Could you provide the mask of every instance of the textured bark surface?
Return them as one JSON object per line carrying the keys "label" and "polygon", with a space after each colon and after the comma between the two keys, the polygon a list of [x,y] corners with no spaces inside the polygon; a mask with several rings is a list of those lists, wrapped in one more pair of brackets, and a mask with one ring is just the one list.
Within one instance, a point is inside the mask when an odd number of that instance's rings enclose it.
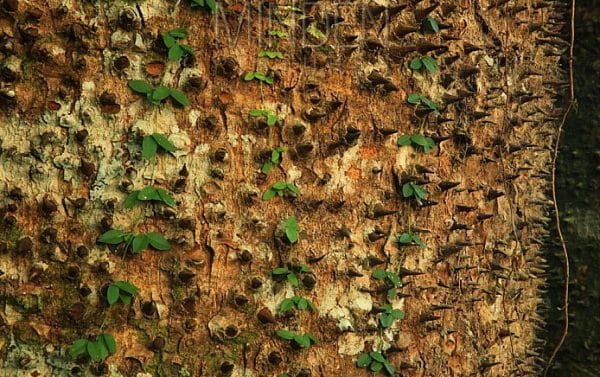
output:
{"label": "textured bark surface", "polygon": [[[191,9],[186,1],[94,2],[49,0],[47,4],[4,0],[1,17],[3,66],[0,187],[3,219],[0,236],[2,370],[0,376],[33,376],[107,374],[129,376],[274,376],[281,372],[296,376],[368,376],[353,364],[360,353],[381,349],[401,376],[535,376],[539,359],[536,335],[544,259],[539,255],[546,233],[551,147],[560,111],[555,101],[564,84],[558,60],[563,51],[563,4],[546,1],[465,1],[390,3],[331,3],[297,4],[307,17],[271,2],[223,3],[217,15]],[[172,251],[128,255],[95,242],[109,227],[138,232],[159,231],[172,241]],[[73,341],[107,331],[115,336],[119,350],[102,364],[70,360],[66,350]],[[405,319],[384,330],[378,327],[378,309],[386,303],[385,292],[371,274],[377,267],[400,273],[404,284],[390,304],[405,312]],[[152,104],[126,88],[131,78],[183,89],[192,102],[188,108]],[[126,211],[121,204],[127,192],[153,183],[174,193],[177,204],[173,213],[159,204],[145,204]],[[196,58],[171,63],[156,41],[160,33],[183,26],[191,33],[185,42],[196,50]],[[129,280],[141,289],[131,305],[107,306],[102,287],[114,280]],[[141,157],[141,136],[157,132],[167,135],[178,150],[148,162]],[[304,289],[272,279],[271,270],[291,264],[307,264],[313,272],[302,274]],[[313,333],[319,342],[306,350],[296,350],[274,334],[279,329]],[[298,311],[291,317],[276,314],[282,300],[295,294],[311,299],[318,311]],[[395,143],[400,134],[430,135],[439,145],[429,154]],[[294,182],[302,194],[261,201],[262,194],[276,181]],[[287,145],[282,163],[266,175],[260,172],[262,152]],[[422,55],[436,56],[439,68],[432,76],[408,69],[409,60]],[[405,182],[420,182],[429,194],[422,205],[403,197],[401,187]],[[410,93],[421,93],[440,105],[440,116],[406,103]],[[301,228],[299,242],[290,246],[282,232],[283,220],[296,215]],[[273,110],[282,121],[272,128],[247,114],[254,108]],[[396,236],[410,230],[419,234],[427,246],[398,246]],[[244,72],[256,70],[273,75],[274,85],[243,81]],[[443,28],[439,34],[421,34],[419,24],[429,14]],[[272,27],[287,31],[289,37],[270,47],[265,32]],[[276,48],[285,54],[283,61],[257,58],[258,51]],[[321,46],[314,46],[322,34],[329,37]],[[274,366],[275,351],[283,358]],[[237,62],[228,71],[226,59]]]}

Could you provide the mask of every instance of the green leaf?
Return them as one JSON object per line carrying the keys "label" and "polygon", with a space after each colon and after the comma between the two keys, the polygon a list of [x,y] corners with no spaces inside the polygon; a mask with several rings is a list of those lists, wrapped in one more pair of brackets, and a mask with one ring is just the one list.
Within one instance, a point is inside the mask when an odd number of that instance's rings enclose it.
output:
{"label": "green leaf", "polygon": [[437,63],[435,59],[431,57],[427,56],[426,56],[422,58],[421,59],[421,60],[426,70],[431,73],[435,73],[437,69]]}
{"label": "green leaf", "polygon": [[300,272],[304,272],[303,273],[307,272],[311,272],[311,270],[308,266],[304,265],[300,265]]}
{"label": "green leaf", "polygon": [[299,280],[297,276],[293,273],[289,273],[287,276],[287,279],[293,287],[298,287],[299,285]]}
{"label": "green leaf", "polygon": [[125,233],[121,230],[111,229],[104,233],[98,238],[98,242],[115,245],[123,242]]}
{"label": "green leaf", "polygon": [[133,208],[138,202],[138,196],[140,191],[139,190],[135,190],[128,194],[123,203],[123,207],[127,209]]}
{"label": "green leaf", "polygon": [[393,323],[394,319],[391,315],[386,313],[382,313],[380,316],[380,323],[383,328],[389,328]]}
{"label": "green leaf", "polygon": [[96,361],[100,361],[101,360],[105,357],[108,352],[103,344],[100,343],[96,341],[92,342],[93,341],[88,341],[86,347],[88,355],[90,356],[92,360]]}
{"label": "green leaf", "polygon": [[378,280],[386,279],[384,278],[387,276],[387,272],[385,270],[381,269],[377,269],[372,273],[372,277]]}
{"label": "green leaf", "polygon": [[387,299],[391,301],[392,300],[394,300],[397,296],[397,290],[396,288],[392,288],[387,291]]}
{"label": "green leaf", "polygon": [[287,189],[295,196],[300,194],[300,190],[299,189],[296,185],[292,183],[288,183],[287,185]]}
{"label": "green leaf", "polygon": [[365,368],[370,364],[372,360],[370,356],[368,354],[364,353],[360,355],[356,362],[357,367],[361,368]]}
{"label": "green leaf", "polygon": [[418,94],[413,94],[415,93],[411,94],[407,97],[407,102],[411,104],[420,104],[422,96]]}
{"label": "green leaf", "polygon": [[170,30],[168,33],[168,35],[172,36],[172,37],[180,39],[189,37],[187,32],[186,29],[182,28],[175,28],[177,29]]}
{"label": "green leaf", "polygon": [[378,361],[383,363],[386,360],[384,356],[379,352],[378,352],[372,351],[374,352],[370,352],[369,355],[373,360]]}
{"label": "green leaf", "polygon": [[294,306],[294,301],[290,299],[284,299],[280,305],[279,310],[279,312],[283,313],[288,311],[292,309]]}
{"label": "green leaf", "polygon": [[148,186],[138,191],[137,198],[137,199],[142,201],[159,200],[160,200],[158,193],[156,188],[152,186]]}
{"label": "green leaf", "polygon": [[394,319],[399,320],[400,320],[404,319],[405,315],[405,313],[401,310],[397,309],[393,309],[395,310],[392,310],[391,315]]}
{"label": "green leaf", "polygon": [[286,340],[290,340],[294,339],[294,333],[288,330],[278,330],[276,333],[279,337]]}
{"label": "green leaf", "polygon": [[306,310],[308,307],[308,301],[306,299],[302,298],[298,301],[297,306],[297,308],[301,310]]}
{"label": "green leaf", "polygon": [[167,139],[167,137],[162,134],[158,133],[155,133],[151,135],[151,136],[156,143],[164,150],[169,152],[173,152],[177,151],[175,146],[172,142]]}
{"label": "green leaf", "polygon": [[130,296],[126,294],[122,293],[121,295],[120,293],[120,299],[124,305],[129,305],[131,302],[131,296]]}
{"label": "green leaf", "polygon": [[114,338],[111,334],[105,333],[101,333],[103,334],[98,335],[98,340],[103,342],[103,343],[109,354],[113,354],[116,352],[117,348],[116,343]]}
{"label": "green leaf", "polygon": [[398,242],[402,244],[407,244],[411,242],[412,241],[412,237],[410,233],[402,233],[398,238]]}
{"label": "green leaf", "polygon": [[263,201],[267,201],[271,199],[275,196],[277,192],[275,190],[269,189],[262,195],[262,199]]}
{"label": "green leaf", "polygon": [[176,203],[175,199],[165,190],[161,188],[157,188],[158,197],[159,195],[161,201],[170,207],[175,207]]}
{"label": "green leaf", "polygon": [[401,281],[400,277],[396,274],[392,272],[387,272],[386,275],[388,279],[394,286],[398,286],[401,285]]}
{"label": "green leaf", "polygon": [[279,121],[279,119],[276,115],[272,114],[268,114],[267,117],[267,124],[268,126],[272,126],[276,125]]}
{"label": "green leaf", "polygon": [[206,2],[206,4],[213,14],[215,13],[217,8],[217,4],[215,0],[205,0]]}
{"label": "green leaf", "polygon": [[297,242],[298,240],[300,229],[299,225],[295,216],[291,216],[286,220],[285,227],[285,233],[287,238],[292,244]]}
{"label": "green leaf", "polygon": [[263,116],[265,115],[265,111],[260,109],[252,109],[249,113],[250,116],[255,117]]}
{"label": "green leaf", "polygon": [[255,75],[256,73],[252,71],[250,72],[249,72],[244,76],[244,80],[246,81],[250,81],[254,79],[256,77]]}
{"label": "green leaf", "polygon": [[262,78],[262,81],[268,84],[273,84],[274,80],[273,77],[269,76],[265,76],[263,80]]}
{"label": "green leaf", "polygon": [[130,295],[136,295],[139,290],[139,288],[134,285],[133,284],[126,281],[117,281],[112,284],[116,286],[122,291],[125,292]]}
{"label": "green leaf", "polygon": [[87,349],[88,340],[84,339],[78,339],[73,342],[73,343],[69,348],[69,354],[72,358],[76,358],[86,353]]}
{"label": "green leaf", "polygon": [[137,93],[146,94],[150,93],[153,89],[151,85],[146,82],[142,80],[130,80],[128,83],[128,87],[132,90]]}
{"label": "green leaf", "polygon": [[418,145],[423,146],[427,145],[428,141],[427,143],[426,137],[422,135],[416,134],[417,135],[412,135],[411,139],[412,141],[413,142]]}
{"label": "green leaf", "polygon": [[134,237],[132,244],[132,252],[136,254],[142,251],[148,247],[150,241],[149,240],[144,234],[139,234]]}
{"label": "green leaf", "polygon": [[169,47],[169,49],[176,45],[176,41],[174,37],[171,35],[167,34],[163,34],[162,36],[163,42],[168,49]]}
{"label": "green leaf", "polygon": [[423,26],[426,31],[431,31],[437,34],[440,30],[439,26],[436,20],[429,16],[423,20]]}
{"label": "green leaf", "polygon": [[427,246],[425,244],[418,235],[414,234],[412,236],[413,243],[414,242],[421,247],[424,248]]}
{"label": "green leaf", "polygon": [[182,106],[188,106],[192,103],[190,101],[185,94],[181,91],[177,89],[173,88],[170,89],[170,94],[171,98],[175,100],[176,102]]}
{"label": "green leaf", "polygon": [[374,372],[378,372],[382,370],[383,366],[383,363],[377,361],[373,361],[370,365],[370,367],[369,369]]}
{"label": "green leaf", "polygon": [[403,135],[398,138],[397,143],[399,146],[403,146],[410,145],[411,143],[411,135]]}
{"label": "green leaf", "polygon": [[275,190],[284,190],[286,187],[287,189],[287,183],[282,181],[278,181],[273,184],[271,188]]}
{"label": "green leaf", "polygon": [[287,268],[279,267],[281,268],[276,268],[272,270],[272,274],[275,275],[281,275],[288,274],[290,272]]}
{"label": "green leaf", "polygon": [[389,376],[394,376],[395,374],[395,369],[393,365],[386,360],[383,364],[386,372]]}
{"label": "green leaf", "polygon": [[425,97],[422,97],[421,99],[422,103],[432,110],[438,110],[438,107],[436,103]]}
{"label": "green leaf", "polygon": [[157,232],[150,232],[145,234],[145,235],[148,239],[150,244],[154,249],[162,251],[167,251],[171,249],[171,245],[169,243],[163,235]]}
{"label": "green leaf", "polygon": [[416,184],[411,184],[411,186],[414,191],[415,197],[418,199],[425,199],[427,196],[427,194],[425,190],[420,186]]}
{"label": "green leaf", "polygon": [[112,284],[108,286],[107,293],[107,298],[108,304],[112,306],[114,304],[118,301],[120,292],[120,291],[117,285]]}
{"label": "green leaf", "polygon": [[143,138],[142,145],[142,153],[143,157],[147,160],[151,160],[153,158],[157,151],[158,146],[153,137],[148,135]]}
{"label": "green leaf", "polygon": [[423,67],[423,63],[421,59],[419,58],[415,58],[411,60],[410,64],[410,68],[414,70],[419,70]]}
{"label": "green leaf", "polygon": [[273,163],[269,161],[269,162],[264,163],[261,169],[261,170],[264,174],[268,174],[272,169],[273,167]]}
{"label": "green leaf", "polygon": [[179,44],[180,47],[184,52],[185,53],[189,55],[195,55],[195,51],[190,46],[183,44]]}
{"label": "green leaf", "polygon": [[406,199],[407,198],[411,197],[414,193],[413,187],[412,187],[411,183],[405,183],[402,188],[403,195]]}
{"label": "green leaf", "polygon": [[157,87],[156,87],[152,93],[150,97],[152,101],[160,102],[162,101],[169,96],[170,91],[168,87],[161,85]]}
{"label": "green leaf", "polygon": [[303,348],[307,348],[310,347],[311,343],[310,338],[305,334],[303,335],[295,335],[293,339],[299,346]]}
{"label": "green leaf", "polygon": [[168,60],[173,61],[177,61],[183,57],[184,53],[184,51],[182,47],[177,43],[176,43],[169,48],[168,55]]}

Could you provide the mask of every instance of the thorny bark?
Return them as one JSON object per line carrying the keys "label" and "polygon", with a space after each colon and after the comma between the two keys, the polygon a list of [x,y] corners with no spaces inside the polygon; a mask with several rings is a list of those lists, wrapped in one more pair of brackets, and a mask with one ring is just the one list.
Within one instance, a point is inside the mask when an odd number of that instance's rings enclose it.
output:
{"label": "thorny bark", "polygon": [[[2,204],[0,271],[2,376],[39,376],[102,373],[105,365],[78,365],[65,354],[69,343],[105,330],[116,336],[119,351],[105,361],[114,373],[176,376],[184,368],[194,376],[234,375],[362,376],[368,373],[353,364],[360,352],[382,349],[402,376],[533,376],[539,369],[540,290],[545,262],[539,252],[547,234],[548,191],[552,145],[560,110],[555,102],[565,83],[558,61],[566,44],[562,39],[564,3],[538,0],[346,3],[317,2],[299,5],[308,17],[303,21],[280,8],[254,2],[222,4],[219,15],[191,9],[186,1],[147,0],[136,3],[112,2],[3,0],[1,17],[3,65],[0,187]],[[150,251],[125,257],[94,241],[108,227],[139,231],[160,230],[176,245],[171,252]],[[315,303],[318,313],[298,312],[292,318],[276,315],[279,302],[295,293],[289,284],[274,282],[269,271],[293,261],[308,264],[314,272],[303,277],[310,288],[295,291]],[[370,275],[377,266],[402,273],[404,286],[392,304],[407,314],[386,331],[377,328],[376,310],[386,298]],[[156,107],[127,90],[128,79],[143,79],[184,89],[193,105],[182,109],[168,104]],[[175,214],[158,205],[122,209],[123,192],[151,183],[175,192],[178,203]],[[197,51],[196,59],[169,63],[155,76],[166,56],[155,44],[159,33],[182,26],[191,33],[186,42]],[[256,41],[269,27],[269,11],[296,41],[282,40],[277,48],[286,54],[282,61],[257,59],[257,52],[269,47]],[[150,164],[140,157],[139,136],[155,132],[165,133],[178,148],[174,156],[163,154]],[[110,281],[128,279],[142,289],[131,306],[105,306],[102,290]],[[320,343],[307,350],[294,350],[273,334],[281,328],[313,333]],[[430,155],[396,145],[397,135],[423,133],[439,142]],[[275,181],[295,182],[302,195],[261,202],[261,194]],[[289,147],[282,164],[267,175],[260,173],[260,153],[284,145]],[[302,230],[298,244],[282,244],[277,228],[287,216],[296,215]],[[399,185],[409,180],[422,183],[430,195],[422,206],[403,199]],[[443,106],[439,118],[405,103],[409,93],[422,93]],[[439,71],[432,75],[418,74],[407,67],[412,58],[426,54],[437,57]],[[278,126],[266,127],[247,115],[252,108],[270,108],[284,120]],[[243,81],[242,73],[269,68],[276,78],[273,86]],[[419,233],[428,247],[397,247],[395,236],[410,229]],[[330,37],[324,47],[312,47],[303,39],[312,23]],[[440,22],[442,33],[422,35],[417,27],[428,13]],[[224,33],[224,22],[245,37],[232,41]]]}

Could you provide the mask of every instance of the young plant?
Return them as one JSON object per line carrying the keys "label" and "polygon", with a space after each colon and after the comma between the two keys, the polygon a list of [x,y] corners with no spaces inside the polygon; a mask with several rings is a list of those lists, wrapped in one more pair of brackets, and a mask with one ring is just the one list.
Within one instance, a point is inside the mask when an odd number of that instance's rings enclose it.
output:
{"label": "young plant", "polygon": [[400,320],[404,319],[404,315],[405,315],[403,311],[398,309],[393,309],[390,304],[384,304],[383,307],[383,311],[380,315],[379,320],[380,323],[383,328],[390,328],[395,320]]}
{"label": "young plant", "polygon": [[155,155],[159,149],[166,151],[171,153],[176,151],[176,147],[169,141],[165,135],[158,133],[152,133],[154,134],[144,136],[142,143],[142,153],[143,157],[147,160],[151,160]]}
{"label": "young plant", "polygon": [[297,242],[299,237],[300,229],[300,227],[295,216],[291,216],[285,220],[284,227],[286,237],[291,244],[293,244]]}
{"label": "young plant", "polygon": [[273,77],[269,76],[268,77],[265,73],[254,71],[250,71],[252,72],[248,72],[244,77],[244,80],[247,81],[257,80],[264,83],[271,85],[274,81]]}
{"label": "young plant", "polygon": [[162,35],[163,42],[168,49],[168,60],[173,61],[177,61],[182,58],[185,54],[194,55],[194,50],[190,46],[180,43],[178,39],[183,39],[188,37],[187,31],[183,28],[178,28],[170,31]]}
{"label": "young plant", "polygon": [[190,0],[190,4],[192,8],[206,8],[211,11],[212,14],[216,13],[217,7],[217,5],[216,0]]}
{"label": "young plant", "polygon": [[123,204],[124,208],[128,209],[132,208],[141,202],[160,202],[170,207],[174,207],[176,204],[175,200],[167,190],[161,188],[157,188],[153,186],[148,186],[140,190],[135,190],[130,193],[125,199]]}
{"label": "young plant", "polygon": [[440,28],[439,25],[435,19],[429,16],[424,19],[423,20],[421,24],[421,28],[424,34],[425,33],[430,32],[436,34],[440,32]]}
{"label": "young plant", "polygon": [[129,305],[132,297],[138,293],[139,288],[132,284],[126,281],[115,281],[109,285],[107,292],[107,303],[111,306],[120,300],[124,305]]}
{"label": "young plant", "polygon": [[282,301],[278,309],[280,313],[284,313],[294,309],[315,311],[316,309],[312,302],[304,298],[298,296],[294,296],[291,298],[287,298]]}
{"label": "young plant", "polygon": [[300,334],[296,334],[291,331],[287,330],[279,330],[275,333],[282,339],[287,340],[302,348],[309,348],[312,344],[316,344],[317,342],[316,338],[312,334],[308,333]]}
{"label": "young plant", "polygon": [[287,183],[282,181],[278,181],[273,184],[262,196],[262,200],[267,201],[271,199],[276,196],[282,197],[287,191],[294,197],[300,194],[299,188],[295,184],[291,183]]}
{"label": "young plant", "polygon": [[252,117],[264,117],[266,120],[268,126],[273,126],[280,122],[280,120],[276,114],[272,111],[267,109],[253,109],[248,113]]}
{"label": "young plant", "polygon": [[169,97],[181,106],[186,106],[190,105],[190,102],[186,95],[181,91],[177,89],[168,87],[161,85],[154,87],[146,81],[140,80],[130,80],[128,83],[128,87],[137,94],[145,95],[150,102],[156,105],[160,105],[165,100]]}
{"label": "young plant", "polygon": [[273,36],[281,39],[286,38],[288,36],[286,32],[276,29],[272,29],[268,30],[268,36]]}
{"label": "young plant", "polygon": [[398,146],[403,146],[412,145],[417,148],[421,147],[425,153],[427,153],[436,146],[435,142],[432,138],[428,137],[418,134],[411,135],[403,135],[398,138],[397,142]]}
{"label": "young plant", "polygon": [[401,245],[409,245],[414,244],[418,245],[422,248],[425,248],[426,246],[425,244],[416,233],[409,232],[405,232],[397,236],[397,242]]}
{"label": "young plant", "polygon": [[259,58],[279,59],[284,59],[284,54],[278,51],[260,51],[258,55]]}
{"label": "young plant", "polygon": [[439,108],[437,104],[426,97],[420,94],[413,93],[408,96],[407,101],[408,103],[416,105],[422,105],[426,107],[430,110],[433,111],[436,116],[440,116]]}
{"label": "young plant", "polygon": [[425,70],[431,73],[435,73],[437,69],[437,64],[436,59],[428,56],[421,56],[423,57],[418,57],[411,60],[410,64],[410,68],[417,71],[421,71]]}
{"label": "young plant", "polygon": [[393,365],[385,358],[381,352],[371,352],[369,353],[364,353],[360,355],[356,362],[356,366],[360,368],[367,368],[373,372],[377,372],[381,371],[385,373],[390,376],[395,376],[395,369]]}
{"label": "young plant", "polygon": [[126,250],[130,249],[135,254],[136,254],[144,250],[150,246],[155,249],[161,251],[166,251],[171,249],[171,246],[164,236],[157,232],[152,232],[136,234],[124,232],[116,229],[111,229],[101,235],[97,241],[105,244],[116,245],[124,243]]}
{"label": "young plant", "polygon": [[377,280],[383,281],[387,286],[387,291],[386,295],[388,300],[391,301],[397,297],[397,288],[402,287],[402,283],[400,278],[398,274],[381,269],[377,269],[372,273],[372,277]]}
{"label": "young plant", "polygon": [[101,361],[105,359],[110,355],[115,353],[117,349],[116,343],[114,337],[110,334],[106,333],[102,333],[97,336],[95,340],[79,339],[73,342],[69,349],[70,356],[75,359],[84,355],[88,355],[93,361]]}
{"label": "young plant", "polygon": [[287,151],[287,147],[278,147],[274,149],[271,152],[270,160],[264,163],[261,169],[261,170],[264,174],[268,174],[272,169],[274,166],[280,164],[282,160],[283,154]]}
{"label": "young plant", "polygon": [[404,198],[409,198],[414,197],[418,204],[422,204],[422,200],[426,199],[427,193],[423,188],[423,187],[415,183],[411,182],[406,182],[408,183],[403,184],[402,190]]}
{"label": "young plant", "polygon": [[294,287],[299,287],[300,283],[299,274],[304,273],[311,272],[311,270],[308,266],[300,264],[302,265],[295,266],[290,269],[283,267],[273,269],[271,273],[274,276],[278,276],[282,277],[285,276],[285,279]]}

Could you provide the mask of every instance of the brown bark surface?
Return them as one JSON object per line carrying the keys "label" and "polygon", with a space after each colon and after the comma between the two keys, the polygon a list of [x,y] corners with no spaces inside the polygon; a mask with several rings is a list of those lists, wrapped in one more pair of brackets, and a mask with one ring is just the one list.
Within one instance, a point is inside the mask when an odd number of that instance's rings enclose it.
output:
{"label": "brown bark surface", "polygon": [[[114,376],[277,376],[367,376],[368,372],[354,366],[359,353],[382,349],[399,376],[535,376],[540,361],[536,336],[544,260],[539,254],[546,232],[551,149],[560,110],[554,100],[564,85],[559,59],[565,45],[561,38],[564,10],[560,3],[539,0],[366,2],[295,4],[303,13],[288,10],[276,1],[221,3],[217,15],[190,8],[188,1],[30,1],[4,0],[0,19],[2,63],[0,150],[1,249],[0,376],[35,376],[107,374]],[[171,251],[146,250],[138,255],[95,242],[109,228],[138,232],[160,231],[171,241]],[[66,350],[74,340],[102,332],[114,334],[119,349],[102,363],[71,360]],[[154,105],[126,87],[131,78],[182,89],[191,101],[191,106]],[[378,268],[398,272],[404,284],[390,304],[406,316],[386,330],[380,327],[378,310],[387,302],[384,288],[370,275]],[[142,204],[128,210],[122,207],[127,192],[151,184],[172,191],[178,205]],[[191,34],[182,41],[195,49],[197,57],[169,62],[158,35],[182,26]],[[141,289],[130,305],[106,305],[106,284],[126,279]],[[142,136],[162,132],[178,149],[172,154],[160,153],[150,162],[141,157]],[[299,288],[272,279],[272,268],[308,264]],[[312,333],[319,343],[298,351],[275,334],[280,329]],[[310,299],[318,310],[277,314],[282,299],[296,295]],[[397,137],[422,133],[438,142],[428,155],[417,148],[397,145]],[[263,193],[277,180],[296,184],[302,194],[261,200]],[[438,70],[433,75],[411,71],[409,61],[424,54],[437,58]],[[260,171],[265,152],[287,145],[282,163],[266,175]],[[403,197],[402,184],[416,181],[429,192],[422,205]],[[439,116],[406,102],[409,94],[421,93],[441,106]],[[290,245],[281,229],[289,216],[296,216],[301,229],[298,242]],[[247,114],[254,108],[272,110],[282,121],[273,127]],[[407,230],[418,234],[427,247],[398,245],[396,237]],[[272,85],[242,79],[247,71],[263,71],[275,78]],[[419,31],[422,18],[434,17],[443,29],[437,34]],[[265,35],[273,27],[287,32],[288,37],[276,43]],[[256,57],[264,49],[284,52],[283,60]]]}

